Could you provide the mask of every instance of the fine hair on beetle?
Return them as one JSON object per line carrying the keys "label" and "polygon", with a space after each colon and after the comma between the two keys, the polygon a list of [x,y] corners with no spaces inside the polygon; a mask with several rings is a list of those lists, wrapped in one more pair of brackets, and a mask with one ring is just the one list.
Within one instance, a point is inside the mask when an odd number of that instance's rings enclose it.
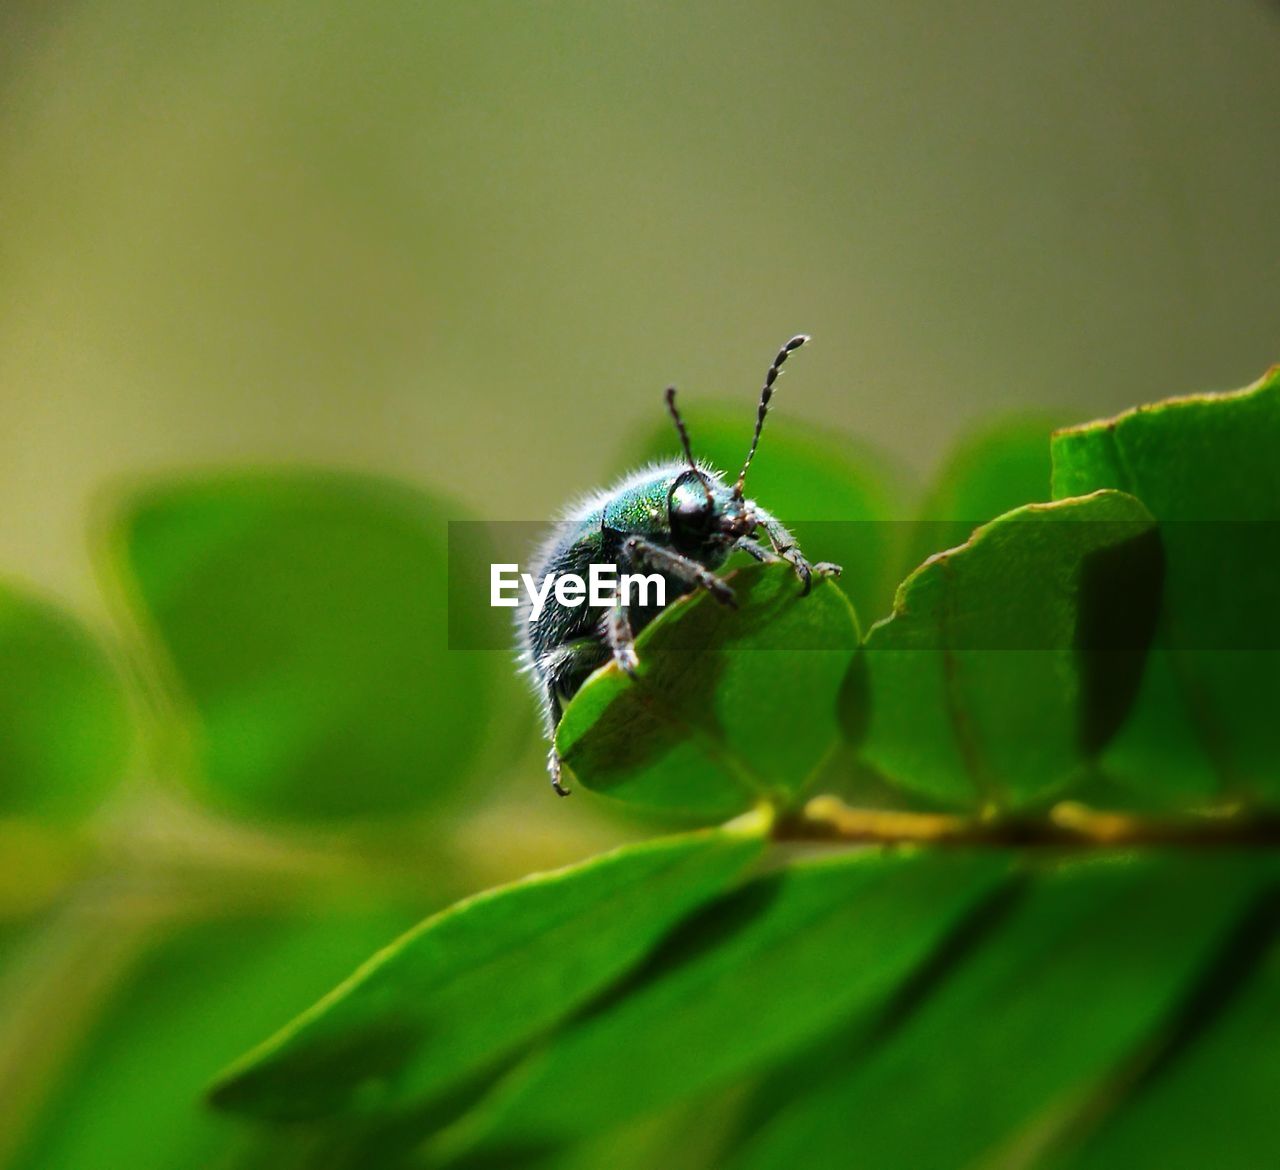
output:
{"label": "fine hair on beetle", "polygon": [[[668,386],[664,401],[679,438],[683,458],[649,465],[572,506],[533,556],[531,578],[542,582],[548,574],[584,573],[591,564],[609,564],[624,572],[633,570],[661,575],[669,586],[664,593],[670,599],[701,589],[722,605],[737,608],[734,590],[716,571],[737,550],[763,562],[789,563],[808,595],[813,576],[838,575],[840,567],[826,562],[809,563],[785,525],[744,493],[747,474],[755,456],[778,378],[789,356],[809,341],[807,334],[793,336],[778,351],[766,372],[747,455],[732,485],[713,467],[695,458],[689,431],[676,403],[676,387]],[[565,706],[591,673],[610,662],[634,680],[640,673],[634,638],[664,606],[616,603],[608,606],[566,606],[550,602],[534,616],[523,605],[516,615],[521,665],[535,687],[550,748],[547,767],[555,793],[568,795],[554,738]]]}

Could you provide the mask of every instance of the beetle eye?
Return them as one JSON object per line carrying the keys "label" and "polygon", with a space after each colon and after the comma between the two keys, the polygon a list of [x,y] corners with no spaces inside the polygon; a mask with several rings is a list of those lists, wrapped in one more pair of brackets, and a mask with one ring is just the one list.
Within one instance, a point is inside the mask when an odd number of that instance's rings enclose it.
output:
{"label": "beetle eye", "polygon": [[673,524],[677,524],[684,528],[705,528],[709,521],[712,510],[710,494],[701,478],[690,473],[675,485],[671,491],[669,507]]}

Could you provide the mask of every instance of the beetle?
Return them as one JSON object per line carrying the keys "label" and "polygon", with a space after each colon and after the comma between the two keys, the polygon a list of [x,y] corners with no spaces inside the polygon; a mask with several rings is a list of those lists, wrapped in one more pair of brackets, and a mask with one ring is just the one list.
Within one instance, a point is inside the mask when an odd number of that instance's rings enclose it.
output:
{"label": "beetle", "polygon": [[[591,564],[612,564],[618,571],[661,574],[670,599],[702,588],[723,605],[737,607],[733,587],[714,572],[738,549],[763,562],[784,561],[792,565],[807,596],[813,575],[839,575],[840,566],[825,562],[810,564],[783,523],[744,495],[745,478],[756,452],[776,382],[788,357],[811,339],[798,334],[782,346],[768,369],[759,401],[752,440],[741,470],[731,486],[715,468],[694,458],[687,428],[677,408],[675,386],[667,387],[664,400],[681,442],[683,458],[645,466],[604,491],[594,493],[572,505],[532,557],[531,577],[541,584],[549,573],[587,575]],[[520,664],[535,686],[550,747],[548,766],[552,787],[559,796],[568,795],[553,738],[565,705],[593,672],[610,660],[632,677],[638,665],[634,638],[663,608],[652,604],[568,607],[552,599],[532,621],[527,600],[516,611]],[[756,539],[762,529],[768,546]]]}

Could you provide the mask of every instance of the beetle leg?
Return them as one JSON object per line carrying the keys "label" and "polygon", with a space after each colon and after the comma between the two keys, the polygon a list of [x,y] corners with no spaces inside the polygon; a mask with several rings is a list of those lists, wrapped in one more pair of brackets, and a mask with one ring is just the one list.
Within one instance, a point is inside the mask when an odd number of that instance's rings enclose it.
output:
{"label": "beetle leg", "polygon": [[766,548],[753,538],[744,536],[739,538],[735,543],[734,547],[749,554],[757,560],[764,563],[777,563],[781,558],[771,550]]}
{"label": "beetle leg", "polygon": [[548,737],[551,741],[547,759],[547,765],[551,786],[557,795],[563,797],[570,794],[570,790],[562,784],[562,762],[554,742],[555,730],[562,714],[558,680],[553,674],[546,674],[545,679],[544,712]]}
{"label": "beetle leg", "polygon": [[538,671],[544,684],[544,723],[547,736],[552,742],[547,762],[551,785],[558,796],[567,796],[571,791],[562,783],[562,761],[554,745],[554,735],[563,711],[563,699],[570,698],[584,677],[607,660],[607,653],[599,642],[590,638],[580,638],[565,644],[542,657],[538,664]]}
{"label": "beetle leg", "polygon": [[606,635],[615,661],[621,670],[629,676],[634,676],[638,666],[638,660],[635,649],[633,629],[625,606],[616,604],[610,611],[606,619]]}
{"label": "beetle leg", "polygon": [[823,576],[837,576],[842,571],[840,566],[827,562],[810,563],[804,556],[794,538],[782,523],[767,512],[756,507],[754,511],[758,523],[764,528],[774,552],[783,560],[791,564],[803,586],[802,595],[810,593],[813,572]]}
{"label": "beetle leg", "polygon": [[564,797],[571,794],[571,790],[564,786],[562,782],[562,760],[554,746],[549,749],[548,760],[548,768],[551,785],[557,796]]}
{"label": "beetle leg", "polygon": [[543,655],[538,664],[538,672],[548,686],[547,721],[548,733],[552,732],[559,721],[562,710],[562,701],[571,698],[586,677],[608,659],[608,651],[602,641],[592,637],[582,637],[565,643]]}
{"label": "beetle leg", "polygon": [[629,562],[645,565],[673,576],[689,585],[705,588],[718,602],[736,609],[736,601],[733,591],[727,583],[696,561],[637,536],[630,536],[623,542],[623,553]]}

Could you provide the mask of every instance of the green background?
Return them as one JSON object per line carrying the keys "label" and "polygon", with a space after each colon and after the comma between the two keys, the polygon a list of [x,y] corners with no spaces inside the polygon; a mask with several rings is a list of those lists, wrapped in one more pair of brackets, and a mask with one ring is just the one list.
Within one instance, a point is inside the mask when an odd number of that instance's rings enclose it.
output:
{"label": "green background", "polygon": [[921,471],[932,467],[968,424],[1000,411],[1050,406],[1077,422],[1172,393],[1245,385],[1275,360],[1280,230],[1280,102],[1274,89],[1280,13],[1268,3],[792,3],[610,4],[249,2],[6,3],[0,13],[0,216],[0,562],[88,607],[99,605],[81,541],[86,500],[116,476],[207,461],[300,459],[372,469],[449,490],[486,518],[540,520],[614,471],[628,438],[660,416],[662,386],[676,380],[690,403],[715,396],[738,406],[746,430],[762,370],[781,339],[801,329],[815,335],[779,401],[785,413],[880,442]]}

